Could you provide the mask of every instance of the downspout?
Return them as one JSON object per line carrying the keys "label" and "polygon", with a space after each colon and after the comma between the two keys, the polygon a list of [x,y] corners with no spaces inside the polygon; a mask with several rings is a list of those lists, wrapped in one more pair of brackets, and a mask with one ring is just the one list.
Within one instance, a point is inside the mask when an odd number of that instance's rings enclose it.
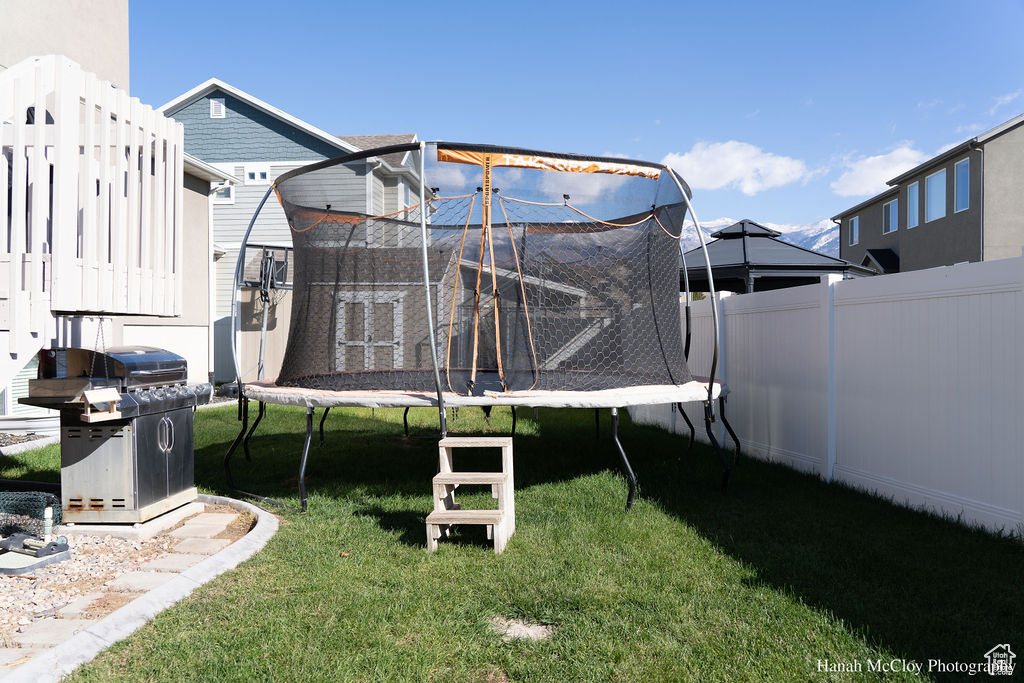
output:
{"label": "downspout", "polygon": [[213,184],[208,192],[207,205],[208,212],[207,221],[207,232],[208,242],[207,246],[208,262],[208,304],[207,309],[208,319],[207,323],[208,349],[208,378],[210,383],[214,385],[215,369],[215,328],[216,306],[216,267],[214,257],[214,241],[213,237],[214,211],[212,198],[216,192],[230,185],[229,181]]}

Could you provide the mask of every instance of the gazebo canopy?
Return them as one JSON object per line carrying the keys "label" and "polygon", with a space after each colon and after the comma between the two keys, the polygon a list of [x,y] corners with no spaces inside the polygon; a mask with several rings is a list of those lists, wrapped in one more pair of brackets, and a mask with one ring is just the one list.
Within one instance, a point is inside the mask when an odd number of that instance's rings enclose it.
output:
{"label": "gazebo canopy", "polygon": [[[747,218],[711,234],[714,240],[707,244],[716,290],[741,293],[770,290],[816,283],[824,276],[837,273],[846,278],[874,275],[875,271],[840,259],[779,240],[780,234]],[[691,291],[708,291],[703,250],[696,248],[685,253],[684,258]],[[680,275],[680,290],[685,290],[682,269]]]}

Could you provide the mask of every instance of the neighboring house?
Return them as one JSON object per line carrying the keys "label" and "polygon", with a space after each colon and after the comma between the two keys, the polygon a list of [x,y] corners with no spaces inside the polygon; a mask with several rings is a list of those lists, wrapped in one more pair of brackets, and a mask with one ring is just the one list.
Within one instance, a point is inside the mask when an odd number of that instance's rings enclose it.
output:
{"label": "neighboring house", "polygon": [[3,0],[0,4],[0,236],[0,317],[0,416],[22,417],[47,412],[17,403],[36,373],[36,351],[45,347],[138,344],[160,346],[187,357],[191,381],[208,381],[212,345],[209,307],[191,305],[191,301],[207,301],[210,287],[210,183],[234,183],[232,176],[183,152],[183,128],[129,95],[129,0]]}
{"label": "neighboring house", "polygon": [[[57,331],[56,335],[65,345],[93,347],[98,339],[108,347],[127,345],[148,345],[167,349],[187,358],[189,382],[209,382],[213,360],[213,341],[210,306],[185,305],[178,317],[162,317],[138,315],[104,317],[102,335],[98,335],[96,319],[70,321],[62,315],[57,323],[65,329]],[[210,230],[211,185],[222,186],[238,184],[235,178],[185,153],[183,160],[182,202],[183,216],[183,268],[182,299],[187,302],[208,302],[213,272],[211,256],[212,234]],[[24,367],[0,389],[0,415],[21,416],[39,416],[54,413],[46,409],[19,404],[17,399],[27,395],[28,382],[36,377],[37,361],[33,354]]]}
{"label": "neighboring house", "polygon": [[1024,194],[1024,118],[1022,114],[990,130],[953,147],[888,182],[890,189],[834,216],[832,220],[840,224],[840,258],[886,273],[916,270],[959,263],[1020,256],[1024,240]]}
{"label": "neighboring house", "polygon": [[129,0],[1,0],[0,5],[0,72],[29,57],[53,54],[60,54],[77,63],[83,70],[111,83],[120,90],[129,91]]}
{"label": "neighboring house", "polygon": [[[214,77],[165,104],[160,110],[185,125],[185,151],[241,180],[238,186],[227,187],[213,195],[213,237],[217,259],[214,297],[215,345],[214,377],[219,383],[235,380],[235,369],[232,357],[230,320],[234,274],[239,250],[250,220],[271,184],[282,174],[297,167],[365,149],[415,141],[415,134],[341,137],[330,134]],[[336,207],[371,216],[385,213],[415,203],[419,190],[418,169],[413,169],[410,153],[370,157],[353,169],[351,182],[339,191]],[[245,272],[257,271],[265,246],[277,252],[291,247],[291,236],[285,216],[275,197],[268,199],[250,235],[250,252],[246,255]],[[255,289],[246,287],[241,294],[239,327],[234,331],[239,349],[240,367],[245,379],[255,378],[263,306]],[[266,351],[266,377],[276,377],[284,350],[290,319],[291,295],[287,290],[278,290],[271,299],[268,314],[268,343]]]}

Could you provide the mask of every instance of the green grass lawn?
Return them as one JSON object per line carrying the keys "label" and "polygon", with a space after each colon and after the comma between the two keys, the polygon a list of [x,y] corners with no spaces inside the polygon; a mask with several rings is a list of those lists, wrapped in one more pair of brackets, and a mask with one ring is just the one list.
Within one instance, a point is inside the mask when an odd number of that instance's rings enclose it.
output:
{"label": "green grass lawn", "polygon": [[[817,660],[848,662],[875,659],[978,661],[996,643],[1008,643],[1024,657],[1024,546],[922,514],[773,465],[743,459],[725,496],[719,490],[720,470],[715,454],[699,446],[687,454],[683,438],[623,420],[621,433],[642,485],[633,511],[623,512],[626,491],[604,413],[602,439],[595,440],[592,411],[524,410],[515,444],[517,530],[503,555],[495,556],[480,533],[467,532],[434,555],[426,553],[423,519],[431,507],[430,480],[438,464],[434,441],[402,438],[401,410],[332,410],[325,449],[313,448],[308,468],[309,512],[282,512],[280,530],[263,552],[215,580],[77,672],[72,680],[388,680],[846,680],[857,675],[817,673]],[[253,462],[236,457],[236,483],[297,505],[296,473],[304,426],[303,410],[271,406],[253,442]],[[232,406],[196,415],[196,477],[204,491],[230,495],[220,462],[237,429]],[[0,476],[56,481],[59,454],[54,448],[0,460]],[[554,635],[548,641],[503,643],[488,627],[490,618],[501,615],[554,625]],[[453,433],[478,433],[486,428],[479,411],[464,409],[451,425]],[[437,415],[426,409],[412,412],[414,430],[426,435]],[[482,468],[497,463],[496,451],[476,463],[467,455],[459,468]],[[495,410],[493,431],[508,433],[508,412]],[[491,504],[489,494],[462,495],[463,506]]]}

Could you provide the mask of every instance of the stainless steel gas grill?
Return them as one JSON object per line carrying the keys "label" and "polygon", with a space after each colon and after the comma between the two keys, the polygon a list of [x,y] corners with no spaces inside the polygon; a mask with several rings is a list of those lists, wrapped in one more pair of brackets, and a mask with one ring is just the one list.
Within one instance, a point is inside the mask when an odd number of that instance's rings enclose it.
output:
{"label": "stainless steel gas grill", "polygon": [[197,494],[193,473],[193,407],[209,402],[213,390],[210,384],[187,385],[187,360],[166,350],[143,346],[124,346],[98,352],[77,347],[40,350],[38,378],[29,382],[29,397],[19,399],[22,403],[61,411],[61,495],[65,522],[142,522],[193,500]]}

